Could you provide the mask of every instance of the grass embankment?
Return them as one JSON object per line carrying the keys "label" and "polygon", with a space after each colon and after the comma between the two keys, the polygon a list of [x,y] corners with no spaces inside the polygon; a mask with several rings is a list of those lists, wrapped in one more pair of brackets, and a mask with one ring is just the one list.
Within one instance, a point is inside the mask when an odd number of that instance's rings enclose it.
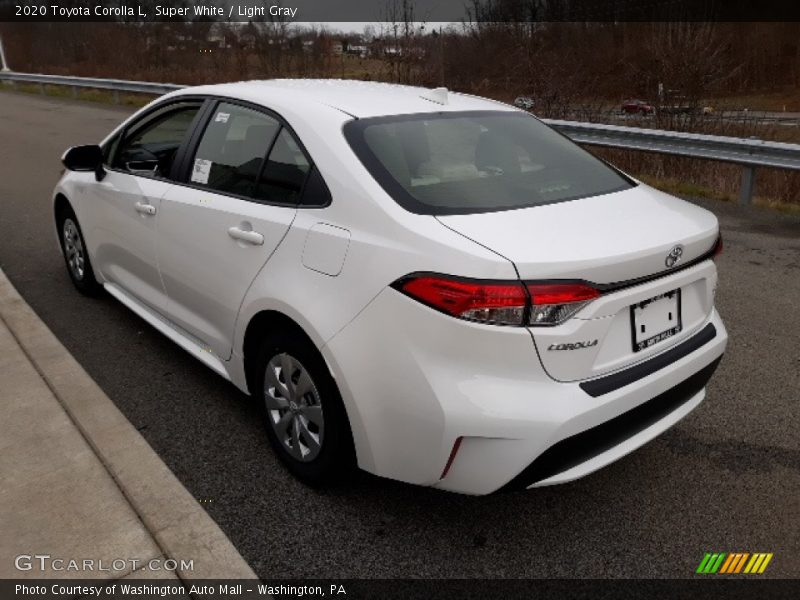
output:
{"label": "grass embankment", "polygon": [[[724,192],[694,183],[673,178],[660,178],[647,175],[642,175],[636,177],[650,186],[671,194],[689,197],[711,199],[727,202],[738,202],[738,195]],[[800,204],[785,202],[771,198],[755,195],[751,202],[756,206],[772,209],[787,213],[800,215]]]}

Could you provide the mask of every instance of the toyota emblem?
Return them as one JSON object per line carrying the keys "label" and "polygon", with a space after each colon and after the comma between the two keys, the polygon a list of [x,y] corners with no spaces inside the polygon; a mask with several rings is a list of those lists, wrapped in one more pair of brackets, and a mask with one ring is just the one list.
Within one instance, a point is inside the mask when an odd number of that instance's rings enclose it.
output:
{"label": "toyota emblem", "polygon": [[675,266],[681,260],[683,253],[683,245],[675,245],[670,251],[666,257],[665,262],[666,267],[671,268]]}

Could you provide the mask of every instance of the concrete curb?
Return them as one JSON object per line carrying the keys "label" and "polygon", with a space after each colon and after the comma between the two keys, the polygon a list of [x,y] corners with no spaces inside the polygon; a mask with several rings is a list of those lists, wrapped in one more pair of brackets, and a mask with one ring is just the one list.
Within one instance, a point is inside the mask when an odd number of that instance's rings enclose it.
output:
{"label": "concrete curb", "polygon": [[0,316],[27,356],[115,481],[126,498],[167,558],[193,560],[193,571],[179,569],[176,573],[182,580],[227,578],[256,579],[256,575],[218,526],[202,508],[132,425],[22,298],[0,268]]}

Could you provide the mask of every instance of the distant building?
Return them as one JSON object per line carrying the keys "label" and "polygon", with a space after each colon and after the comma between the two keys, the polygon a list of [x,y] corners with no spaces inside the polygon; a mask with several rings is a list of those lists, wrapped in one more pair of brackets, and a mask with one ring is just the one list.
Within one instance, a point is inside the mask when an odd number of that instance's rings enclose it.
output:
{"label": "distant building", "polygon": [[369,54],[369,50],[367,46],[362,44],[348,44],[346,50],[346,54],[357,55],[363,58]]}
{"label": "distant building", "polygon": [[223,49],[232,48],[234,37],[230,30],[218,23],[213,23],[210,28],[206,39],[208,46]]}
{"label": "distant building", "polygon": [[304,51],[310,53],[315,51],[321,54],[334,55],[342,55],[344,52],[344,46],[343,42],[330,39],[329,37],[321,36],[311,40],[305,40],[302,42]]}

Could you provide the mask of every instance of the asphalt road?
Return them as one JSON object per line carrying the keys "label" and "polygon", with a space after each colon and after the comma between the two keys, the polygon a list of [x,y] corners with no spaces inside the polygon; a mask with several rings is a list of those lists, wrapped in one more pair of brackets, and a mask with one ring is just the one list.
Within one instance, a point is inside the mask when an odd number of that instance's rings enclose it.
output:
{"label": "asphalt road", "polygon": [[729,350],[709,388],[707,400],[679,425],[634,454],[585,479],[564,486],[488,497],[465,497],[364,476],[345,489],[322,492],[310,490],[287,474],[272,455],[250,400],[109,297],[89,301],[72,289],[54,239],[49,194],[60,172],[59,155],[69,145],[95,142],[126,114],[127,110],[0,92],[0,265],[28,302],[132,422],[186,486],[200,500],[259,575],[273,577],[690,577],[706,551],[775,552],[767,577],[800,577],[800,264],[800,217],[701,201],[721,217],[726,249],[719,262],[718,306],[731,332]]}

